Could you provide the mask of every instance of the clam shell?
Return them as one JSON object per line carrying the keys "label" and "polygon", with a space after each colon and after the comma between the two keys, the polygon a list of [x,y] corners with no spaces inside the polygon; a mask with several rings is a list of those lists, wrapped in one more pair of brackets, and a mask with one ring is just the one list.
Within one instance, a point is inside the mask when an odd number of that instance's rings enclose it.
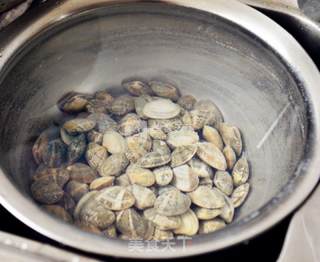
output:
{"label": "clam shell", "polygon": [[213,172],[211,167],[202,161],[196,158],[192,158],[188,163],[188,164],[191,168],[194,174],[201,178],[212,178],[213,176]]}
{"label": "clam shell", "polygon": [[196,102],[196,100],[194,96],[190,95],[184,95],[180,97],[178,101],[178,104],[186,110],[192,110]]}
{"label": "clam shell", "polygon": [[58,202],[63,196],[64,192],[60,186],[52,180],[48,179],[40,179],[32,183],[31,188],[31,192],[34,199],[39,202],[45,204],[53,204]]}
{"label": "clam shell", "polygon": [[233,204],[230,198],[226,196],[224,196],[225,200],[225,206],[221,209],[222,213],[221,212],[220,216],[226,223],[231,223],[234,217],[234,209],[235,209]]}
{"label": "clam shell", "polygon": [[87,165],[82,163],[77,163],[65,168],[69,171],[70,175],[70,179],[78,182],[83,183],[90,184],[97,176],[96,172],[91,168]]}
{"label": "clam shell", "polygon": [[67,159],[69,164],[74,163],[77,161],[82,157],[86,150],[87,145],[86,142],[86,136],[83,134],[80,135],[74,138],[68,146],[67,155]]}
{"label": "clam shell", "polygon": [[143,210],[147,208],[149,208],[153,206],[156,199],[156,197],[154,193],[149,189],[143,186],[137,185],[135,184],[129,187],[130,192],[131,191],[135,198],[135,207],[138,209]]}
{"label": "clam shell", "polygon": [[120,175],[123,170],[128,166],[129,162],[125,154],[113,154],[104,160],[101,164],[98,169],[100,176],[115,176]]}
{"label": "clam shell", "polygon": [[126,209],[131,207],[134,205],[135,201],[134,195],[127,189],[125,187],[117,186],[112,186],[101,190],[95,197],[96,200],[108,209],[117,211]]}
{"label": "clam shell", "polygon": [[209,220],[213,219],[217,217],[222,214],[222,209],[210,209],[198,207],[197,206],[194,210],[195,213],[199,220]]}
{"label": "clam shell", "polygon": [[49,167],[59,167],[67,162],[67,148],[65,144],[59,139],[56,139],[49,142],[46,147],[42,153],[42,159],[44,164]]}
{"label": "clam shell", "polygon": [[212,188],[213,186],[213,181],[210,177],[206,177],[204,178],[200,178],[199,185],[200,187],[200,185],[205,186],[209,188]]}
{"label": "clam shell", "polygon": [[190,209],[187,212],[180,216],[181,218],[181,226],[174,230],[175,235],[176,234],[188,236],[192,236],[197,234],[199,227],[199,221],[197,217],[194,212]]}
{"label": "clam shell", "polygon": [[57,202],[57,205],[59,205],[65,209],[68,213],[72,215],[75,209],[76,205],[75,201],[73,199],[69,194],[65,193],[64,193],[63,197]]}
{"label": "clam shell", "polygon": [[199,141],[199,137],[197,133],[190,127],[185,127],[187,126],[183,127],[179,130],[168,133],[167,142],[170,147],[174,148],[178,147],[191,145],[195,144]]}
{"label": "clam shell", "polygon": [[222,219],[216,218],[215,219],[206,221],[201,221],[200,223],[199,230],[199,234],[207,234],[212,233],[219,230],[223,229],[226,225],[224,221]]}
{"label": "clam shell", "polygon": [[82,196],[80,200],[78,202],[74,211],[73,216],[76,221],[79,220],[79,215],[81,210],[85,205],[86,203],[95,197],[98,193],[98,191],[91,191]]}
{"label": "clam shell", "polygon": [[160,128],[150,128],[149,127],[148,132],[151,138],[158,140],[166,140],[167,138],[166,132],[165,134]]}
{"label": "clam shell", "polygon": [[197,150],[197,145],[187,145],[189,146],[184,146],[178,147],[172,152],[171,159],[171,167],[176,167],[184,164],[191,160],[192,157],[196,154]]}
{"label": "clam shell", "polygon": [[185,110],[182,114],[181,118],[182,122],[185,126],[189,126],[193,128],[193,120],[190,112]]}
{"label": "clam shell", "polygon": [[152,91],[150,87],[145,83],[141,81],[137,80],[133,80],[131,81],[127,81],[122,83],[122,85],[130,94],[135,96],[148,95],[152,94]]}
{"label": "clam shell", "polygon": [[48,168],[44,166],[45,167],[38,168],[35,173],[32,177],[32,179],[34,182],[39,180],[46,181],[49,183],[56,183],[58,186],[63,187],[68,181],[70,177],[69,171],[63,168]]}
{"label": "clam shell", "polygon": [[51,214],[59,218],[68,223],[72,223],[73,221],[73,220],[69,213],[62,207],[58,205],[46,205],[42,207]]}
{"label": "clam shell", "polygon": [[235,152],[237,156],[240,156],[242,151],[242,140],[240,130],[236,127],[226,123],[221,123],[219,126],[219,130],[223,140],[225,144],[230,146]]}
{"label": "clam shell", "polygon": [[218,171],[215,173],[214,180],[214,185],[222,192],[228,196],[233,192],[233,182],[232,177],[228,172],[222,171]]}
{"label": "clam shell", "polygon": [[127,158],[132,162],[134,163],[136,162],[150,151],[152,146],[152,141],[147,131],[146,131],[126,138],[126,141],[128,149],[126,153]]}
{"label": "clam shell", "polygon": [[[116,226],[119,231],[124,235],[128,237],[128,239],[145,239],[146,235],[150,234],[150,227],[154,228],[153,227],[150,223],[136,211],[132,208],[128,208],[130,209],[123,210],[117,214],[116,222]],[[151,236],[154,233],[152,232]]]}
{"label": "clam shell", "polygon": [[162,166],[168,164],[171,160],[171,155],[169,154],[164,153],[156,151],[154,151],[146,154],[141,158],[137,161],[137,165],[143,168],[153,168]]}
{"label": "clam shell", "polygon": [[109,109],[111,105],[114,100],[113,96],[112,95],[107,92],[109,91],[103,90],[99,91],[98,90],[95,94],[95,98],[100,101],[104,103]]}
{"label": "clam shell", "polygon": [[73,135],[75,134],[87,132],[93,129],[96,125],[96,121],[84,118],[76,118],[66,122],[63,126],[63,127],[69,134]]}
{"label": "clam shell", "polygon": [[209,142],[213,144],[221,150],[223,150],[224,145],[223,142],[223,141],[218,131],[214,128],[206,125],[206,127],[205,125],[202,132],[204,139],[208,142]]}
{"label": "clam shell", "polygon": [[157,213],[166,216],[175,216],[183,214],[188,210],[191,204],[191,201],[189,197],[178,190],[177,189],[173,189],[165,192],[164,192],[158,196],[155,202],[154,207]]}
{"label": "clam shell", "polygon": [[172,181],[173,177],[173,173],[172,169],[168,166],[165,166],[154,169],[153,171],[157,185],[163,186],[167,185]]}
{"label": "clam shell", "polygon": [[60,110],[69,113],[75,113],[84,110],[88,102],[88,95],[74,92],[70,92],[63,96],[57,103]]}
{"label": "clam shell", "polygon": [[88,105],[87,103],[86,108],[87,112],[92,113],[106,113],[108,110],[108,105],[106,104],[101,100],[94,98],[92,98],[88,100]]}
{"label": "clam shell", "polygon": [[147,186],[145,187],[152,186],[155,182],[155,177],[152,171],[148,169],[142,168],[138,166],[134,165],[127,167],[127,174],[131,183],[133,184],[137,184],[143,186]]}
{"label": "clam shell", "polygon": [[115,238],[117,237],[116,226],[114,224],[109,226],[108,225],[107,230],[106,228],[103,232],[104,236],[108,237],[109,238]]}
{"label": "clam shell", "polygon": [[87,225],[83,224],[79,221],[76,221],[75,225],[81,229],[82,230],[93,234],[100,235],[102,234],[101,230],[97,227],[92,225]]}
{"label": "clam shell", "polygon": [[231,197],[232,202],[234,206],[234,208],[241,206],[247,197],[249,192],[250,187],[251,186],[247,183],[241,185],[236,188],[235,189],[232,194]]}
{"label": "clam shell", "polygon": [[65,192],[69,194],[74,200],[76,202],[78,202],[82,197],[83,196],[89,192],[89,189],[87,184],[86,184],[71,180],[72,181],[69,181],[65,187]]}
{"label": "clam shell", "polygon": [[90,166],[92,168],[95,170],[99,169],[98,168],[102,163],[108,156],[108,154],[106,148],[95,143],[89,143],[87,149],[85,156],[87,162]]}
{"label": "clam shell", "polygon": [[212,167],[223,171],[227,169],[227,165],[226,160],[222,152],[216,146],[211,143],[205,142],[201,143],[199,143],[198,146],[197,154],[200,159]]}
{"label": "clam shell", "polygon": [[227,145],[223,150],[223,153],[225,157],[227,164],[228,169],[230,170],[234,167],[234,163],[235,164],[237,159],[236,156],[235,152],[234,151],[231,147]]}
{"label": "clam shell", "polygon": [[125,95],[117,97],[113,101],[111,107],[109,110],[114,114],[120,116],[125,115],[135,110],[134,98],[131,96]]}
{"label": "clam shell", "polygon": [[140,118],[136,114],[132,113],[129,113],[122,118],[119,123],[119,133],[124,136],[130,136],[140,132],[143,128],[143,123]]}
{"label": "clam shell", "polygon": [[158,229],[163,230],[170,230],[178,228],[181,224],[181,220],[180,216],[167,216],[158,214],[156,210],[154,208],[150,208],[150,209],[145,210],[143,214],[145,218],[153,223]]}
{"label": "clam shell", "polygon": [[225,202],[224,203],[224,198],[221,192],[214,188],[210,189],[209,187],[203,186],[199,186],[196,190],[188,194],[191,199],[192,203],[200,207],[211,209],[221,208],[224,206]]}
{"label": "clam shell", "polygon": [[106,131],[113,130],[117,130],[117,124],[115,120],[114,120],[108,115],[104,113],[92,113],[86,118],[88,119],[96,122],[95,131],[99,132],[100,133],[105,133]]}
{"label": "clam shell", "polygon": [[177,88],[171,84],[160,81],[150,81],[149,84],[152,90],[157,96],[172,99],[170,100],[177,101],[179,98],[179,92],[178,88]]}
{"label": "clam shell", "polygon": [[92,131],[89,131],[87,135],[87,139],[89,143],[95,143],[101,145],[102,145],[103,138],[103,134],[98,132],[94,130],[90,130]]}
{"label": "clam shell", "polygon": [[235,164],[232,172],[233,182],[235,186],[239,186],[242,184],[246,183],[249,177],[249,165],[247,160],[246,157],[242,156]]}
{"label": "clam shell", "polygon": [[152,151],[157,152],[159,152],[163,154],[171,154],[171,151],[166,142],[161,140],[153,140],[152,147]]}
{"label": "clam shell", "polygon": [[63,142],[67,145],[70,145],[73,140],[76,136],[73,136],[69,134],[68,133],[64,128],[61,128],[60,131],[60,137]]}
{"label": "clam shell", "polygon": [[135,110],[137,114],[141,119],[145,119],[147,118],[143,113],[144,106],[149,102],[154,100],[153,99],[151,96],[147,95],[141,95],[143,96],[135,97],[134,100]]}
{"label": "clam shell", "polygon": [[200,100],[194,105],[194,109],[204,113],[207,117],[205,120],[204,124],[206,125],[217,126],[224,121],[223,118],[223,116],[220,110],[214,102],[210,100],[205,100],[207,99],[203,100]]}
{"label": "clam shell", "polygon": [[183,166],[176,167],[173,169],[174,177],[173,181],[173,185],[181,191],[186,192],[190,192],[194,190],[198,187],[199,183],[199,179],[197,175],[193,173],[191,168],[187,165],[181,165]]}
{"label": "clam shell", "polygon": [[180,114],[180,110],[181,110],[180,106],[167,99],[157,99],[146,104],[143,109],[143,115],[144,115],[149,118],[154,119],[170,119],[174,118]]}
{"label": "clam shell", "polygon": [[181,129],[181,128],[183,125],[183,123],[181,119],[179,118],[174,118],[172,119],[149,119],[148,122],[148,127],[151,128],[158,128],[162,130],[166,134],[173,131]]}
{"label": "clam shell", "polygon": [[119,186],[126,187],[131,185],[129,178],[127,174],[123,174],[115,178],[115,185]]}
{"label": "clam shell", "polygon": [[153,236],[153,240],[160,241],[169,240],[174,238],[174,236],[172,232],[167,230],[162,230],[156,227],[155,228],[154,234]]}
{"label": "clam shell", "polygon": [[90,184],[90,190],[100,190],[113,185],[113,183],[115,178],[111,176],[108,176],[104,177],[100,177],[93,180]]}
{"label": "clam shell", "polygon": [[158,190],[158,196],[165,192],[169,191],[170,190],[176,190],[178,189],[174,186],[169,184],[169,185],[159,187]]}
{"label": "clam shell", "polygon": [[112,130],[104,132],[103,141],[102,145],[112,154],[122,153],[126,153],[127,149],[127,145],[126,141],[122,135],[115,131]]}

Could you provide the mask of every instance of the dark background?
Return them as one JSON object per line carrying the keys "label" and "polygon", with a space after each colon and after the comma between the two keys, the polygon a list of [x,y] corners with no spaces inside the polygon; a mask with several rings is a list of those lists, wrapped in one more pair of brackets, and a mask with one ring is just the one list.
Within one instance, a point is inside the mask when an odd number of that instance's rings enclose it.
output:
{"label": "dark background", "polygon": [[[224,261],[247,261],[245,262],[253,261],[276,261],[281,250],[291,217],[291,215],[268,231],[253,239],[244,243],[213,253],[195,257],[184,259],[180,259],[175,261],[193,261],[197,260]],[[0,230],[38,241],[79,253],[79,251],[66,247],[59,243],[49,239],[41,235],[23,224],[2,207],[0,205],[0,215],[1,221],[0,226]],[[320,0],[300,0],[299,3],[301,9],[310,17],[320,23]],[[82,254],[102,260],[109,261],[122,261],[121,259],[97,256],[94,256],[81,252]],[[33,8],[44,0],[35,0],[31,7]]]}

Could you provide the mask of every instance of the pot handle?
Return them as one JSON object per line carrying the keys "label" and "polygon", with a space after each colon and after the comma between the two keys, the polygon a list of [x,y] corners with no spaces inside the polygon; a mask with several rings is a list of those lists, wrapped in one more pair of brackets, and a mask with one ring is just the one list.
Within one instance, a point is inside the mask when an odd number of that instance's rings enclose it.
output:
{"label": "pot handle", "polygon": [[285,29],[301,44],[318,67],[320,70],[320,59],[319,55],[320,45],[320,24],[319,24],[308,17],[300,10],[297,0],[240,0],[240,1],[257,9],[265,14],[282,26]]}

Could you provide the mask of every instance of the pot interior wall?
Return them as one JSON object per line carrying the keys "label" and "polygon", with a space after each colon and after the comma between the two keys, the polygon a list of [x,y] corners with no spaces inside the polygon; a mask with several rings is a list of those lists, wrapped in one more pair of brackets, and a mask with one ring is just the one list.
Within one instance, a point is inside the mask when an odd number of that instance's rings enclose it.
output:
{"label": "pot interior wall", "polygon": [[154,79],[166,80],[175,84],[180,88],[183,94],[192,94],[198,98],[212,99],[220,108],[227,122],[233,123],[241,129],[245,145],[245,152],[251,164],[251,192],[247,201],[237,215],[237,219],[246,216],[266,204],[287,183],[297,167],[304,150],[305,139],[307,135],[307,123],[304,102],[298,86],[291,74],[274,53],[243,29],[236,26],[221,18],[192,10],[165,5],[144,3],[132,5],[117,5],[85,15],[38,40],[16,60],[0,85],[0,123],[1,129],[0,144],[1,152],[0,163],[2,168],[22,192],[28,197],[29,176],[35,168],[30,150],[36,136],[59,115],[55,103],[65,93],[69,91],[92,92],[96,90],[107,88],[113,93],[123,92],[120,86],[121,81],[127,78],[136,77],[147,80]]}

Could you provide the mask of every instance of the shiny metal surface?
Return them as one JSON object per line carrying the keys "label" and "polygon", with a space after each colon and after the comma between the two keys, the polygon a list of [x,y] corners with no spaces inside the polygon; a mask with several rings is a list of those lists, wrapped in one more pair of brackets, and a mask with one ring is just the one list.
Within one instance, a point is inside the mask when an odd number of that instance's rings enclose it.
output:
{"label": "shiny metal surface", "polygon": [[[63,243],[83,250],[101,254],[137,258],[161,258],[187,256],[217,250],[240,242],[266,230],[296,208],[312,190],[319,178],[317,164],[320,160],[320,150],[316,145],[319,141],[319,127],[320,113],[318,84],[320,80],[319,72],[307,54],[291,36],[279,26],[257,11],[241,3],[221,0],[211,1],[180,0],[144,2],[140,1],[72,0],[44,7],[36,17],[31,14],[18,24],[16,31],[4,39],[0,37],[0,94],[0,123],[2,128],[0,136],[1,172],[0,181],[2,188],[0,195],[1,203],[11,212],[25,223],[41,233]],[[252,189],[247,202],[238,214],[236,223],[215,234],[195,237],[186,250],[178,242],[174,251],[158,252],[129,252],[127,241],[110,240],[81,231],[47,215],[28,196],[29,175],[34,167],[30,154],[30,147],[38,132],[59,116],[55,103],[62,94],[70,90],[91,91],[107,87],[114,93],[122,92],[118,85],[123,78],[138,76],[146,79],[157,78],[174,81],[184,93],[190,92],[200,98],[211,97],[223,111],[227,120],[239,126],[243,132],[246,145],[246,153],[252,164]]]}

